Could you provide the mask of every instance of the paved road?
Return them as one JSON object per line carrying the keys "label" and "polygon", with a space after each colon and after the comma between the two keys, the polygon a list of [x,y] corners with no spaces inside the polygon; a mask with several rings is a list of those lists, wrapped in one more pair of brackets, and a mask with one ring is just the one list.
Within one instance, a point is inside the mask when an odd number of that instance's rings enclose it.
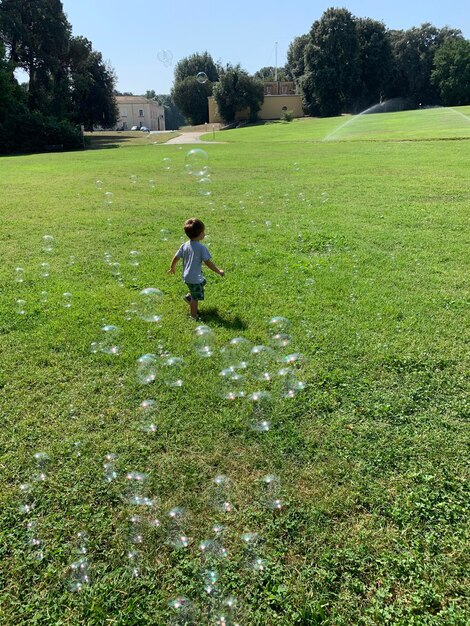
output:
{"label": "paved road", "polygon": [[200,139],[201,135],[206,134],[211,132],[210,130],[202,132],[199,131],[195,132],[184,132],[177,137],[170,139],[162,145],[177,144],[198,144],[221,143],[225,143],[212,141],[208,142]]}

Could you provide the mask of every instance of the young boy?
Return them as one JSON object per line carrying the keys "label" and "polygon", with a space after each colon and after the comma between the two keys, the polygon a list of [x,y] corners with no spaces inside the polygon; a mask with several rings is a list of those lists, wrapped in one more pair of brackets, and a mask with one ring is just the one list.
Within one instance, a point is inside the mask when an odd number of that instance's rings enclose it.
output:
{"label": "young boy", "polygon": [[205,238],[205,225],[199,218],[190,218],[184,224],[184,230],[190,241],[183,243],[172,260],[168,273],[175,274],[176,265],[179,259],[183,259],[183,280],[187,286],[190,292],[183,298],[190,305],[190,315],[192,319],[198,319],[198,302],[204,299],[204,286],[206,282],[202,272],[202,262],[210,269],[221,276],[224,276],[224,270],[218,268],[211,260],[211,255],[206,247],[199,242]]}

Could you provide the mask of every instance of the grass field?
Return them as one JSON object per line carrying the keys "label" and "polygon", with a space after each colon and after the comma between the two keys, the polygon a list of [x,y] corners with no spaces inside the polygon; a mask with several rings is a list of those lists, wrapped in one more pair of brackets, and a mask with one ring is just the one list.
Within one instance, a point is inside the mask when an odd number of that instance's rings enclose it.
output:
{"label": "grass field", "polygon": [[[467,625],[470,618],[468,543],[469,294],[470,106],[451,112],[445,109],[322,120],[300,120],[216,133],[218,144],[206,145],[212,182],[201,184],[184,170],[189,146],[166,146],[140,141],[124,149],[9,157],[0,159],[1,224],[0,311],[0,470],[0,624],[57,625],[227,624],[256,625]],[[214,333],[213,356],[201,359],[194,348],[196,322],[188,321],[182,280],[165,272],[183,239],[182,222],[194,214],[206,221],[208,246],[225,279],[209,272],[201,319]],[[218,373],[246,357],[226,345],[236,336],[274,349],[265,360],[250,355],[242,382]],[[141,289],[155,287],[164,293],[152,311],[162,315],[161,322],[147,323],[134,313],[142,308]],[[104,325],[118,326],[117,355],[90,350],[91,344],[105,338]],[[288,318],[291,341],[282,348],[272,342],[272,317]],[[155,381],[144,385],[136,361],[144,354],[156,354]],[[193,617],[168,605],[180,595],[192,599]],[[215,622],[232,596],[238,600],[233,620]],[[150,416],[139,406],[147,398],[157,401],[157,413]],[[271,400],[254,402],[253,392],[271,392]],[[250,427],[264,419],[271,425],[264,433]],[[227,388],[244,392],[244,397],[225,399]],[[184,359],[181,369],[168,360],[168,354]],[[291,353],[303,356],[291,364],[281,360]],[[105,192],[113,192],[112,204],[105,205]],[[270,380],[257,380],[259,373],[271,372]],[[80,593],[70,588],[83,582]]]}

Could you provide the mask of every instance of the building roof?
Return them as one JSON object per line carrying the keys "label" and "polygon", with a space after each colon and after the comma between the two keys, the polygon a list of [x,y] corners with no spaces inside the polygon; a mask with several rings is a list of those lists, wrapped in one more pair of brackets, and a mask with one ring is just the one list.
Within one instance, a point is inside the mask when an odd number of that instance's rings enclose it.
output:
{"label": "building roof", "polygon": [[145,104],[152,101],[148,99],[144,96],[116,96],[116,100],[118,104]]}

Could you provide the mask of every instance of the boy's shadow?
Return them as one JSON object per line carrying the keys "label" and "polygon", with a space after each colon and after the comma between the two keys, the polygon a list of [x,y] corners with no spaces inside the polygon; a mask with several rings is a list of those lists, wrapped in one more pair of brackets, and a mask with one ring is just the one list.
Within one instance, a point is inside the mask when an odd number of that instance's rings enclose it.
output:
{"label": "boy's shadow", "polygon": [[232,318],[224,317],[221,315],[215,307],[211,307],[205,308],[201,311],[201,320],[205,323],[209,323],[211,322],[226,328],[241,330],[245,330],[247,327],[247,323],[238,316],[238,315]]}

